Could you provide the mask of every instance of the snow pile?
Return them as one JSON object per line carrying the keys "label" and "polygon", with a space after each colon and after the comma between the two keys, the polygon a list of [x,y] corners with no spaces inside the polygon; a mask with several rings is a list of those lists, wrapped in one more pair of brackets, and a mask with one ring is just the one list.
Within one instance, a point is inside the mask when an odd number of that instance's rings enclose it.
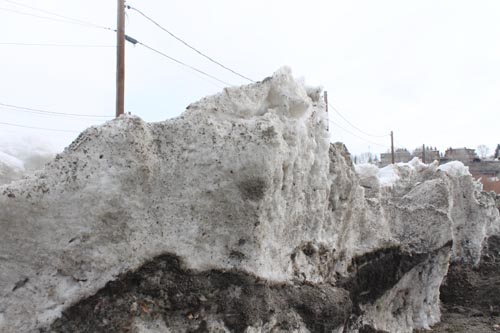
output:
{"label": "snow pile", "polygon": [[[461,162],[451,163],[438,167],[437,161],[426,165],[416,158],[409,162],[390,165],[379,170],[372,166],[364,166],[355,168],[361,184],[365,189],[365,196],[369,201],[367,215],[386,220],[382,225],[388,227],[387,234],[416,256],[432,252],[431,261],[420,263],[411,270],[390,290],[372,304],[364,305],[365,315],[364,320],[374,327],[392,332],[409,330],[409,327],[428,327],[439,320],[439,287],[451,261],[469,263],[476,266],[480,259],[484,239],[498,233],[500,224],[499,214],[496,208],[494,195],[480,191],[480,187]],[[385,309],[409,303],[414,305],[399,308],[404,314],[397,316]],[[451,243],[451,251],[446,250]],[[369,177],[371,181],[367,184]]]}
{"label": "snow pile", "polygon": [[13,180],[21,177],[25,170],[23,162],[17,158],[4,152],[0,151],[0,184],[7,183]]}
{"label": "snow pile", "polygon": [[54,149],[47,145],[42,144],[29,138],[23,138],[25,139],[14,141],[5,141],[0,144],[0,185],[16,180],[41,168],[55,156]]}
{"label": "snow pile", "polygon": [[[282,322],[305,331],[357,331],[363,327],[408,333],[415,327],[425,328],[439,320],[438,291],[452,254],[455,260],[476,260],[478,243],[500,222],[491,207],[492,198],[477,192],[471,177],[438,172],[437,167],[413,161],[381,172],[370,166],[357,166],[357,173],[343,144],[330,145],[325,106],[317,89],[308,89],[293,79],[289,69],[282,69],[269,79],[239,88],[227,88],[221,93],[191,104],[179,118],[149,124],[136,117],[126,116],[87,130],[37,175],[0,188],[0,254],[3,268],[0,272],[0,331],[27,332],[54,324],[54,331],[72,331],[77,326],[78,310],[69,311],[55,324],[54,319],[71,306],[87,308],[85,299],[91,295],[92,308],[101,326],[113,321],[121,327],[108,327],[108,331],[123,331],[132,325],[182,331],[214,327],[222,331],[268,332]],[[105,319],[118,314],[103,312],[112,300],[126,312],[122,321]],[[150,299],[147,304],[127,294],[141,286]],[[137,309],[145,308],[156,316],[141,317]],[[251,308],[260,301],[274,312]],[[267,292],[258,297],[243,291]],[[113,288],[113,282],[130,288]],[[174,281],[162,286],[163,280]]]}
{"label": "snow pile", "polygon": [[451,175],[458,177],[471,175],[469,171],[469,168],[459,161],[452,161],[445,164],[439,166],[438,169]]}
{"label": "snow pile", "polygon": [[1,151],[0,152],[0,163],[6,167],[11,169],[15,171],[23,171],[24,169],[24,164],[22,161],[15,157]]}
{"label": "snow pile", "polygon": [[373,164],[368,163],[364,163],[362,164],[356,164],[355,166],[355,170],[359,177],[361,178],[378,177],[380,172],[378,167]]}
{"label": "snow pile", "polygon": [[400,178],[398,174],[396,166],[392,165],[389,165],[379,170],[379,179],[381,186],[393,186]]}
{"label": "snow pile", "polygon": [[[437,167],[438,163],[437,160],[430,164],[423,163],[419,158],[416,157],[407,163],[402,162],[395,164],[391,164],[379,169],[379,168],[372,164],[361,164],[356,166],[355,169],[358,176],[362,179],[370,177],[376,177],[381,187],[392,187],[406,174],[414,172],[421,172],[429,168],[434,171],[438,169],[449,173],[453,171],[451,165],[450,168]],[[462,172],[463,167],[468,175],[468,168],[462,165],[462,169],[458,166],[456,166],[457,172]],[[453,173],[454,176],[463,175],[460,173]]]}

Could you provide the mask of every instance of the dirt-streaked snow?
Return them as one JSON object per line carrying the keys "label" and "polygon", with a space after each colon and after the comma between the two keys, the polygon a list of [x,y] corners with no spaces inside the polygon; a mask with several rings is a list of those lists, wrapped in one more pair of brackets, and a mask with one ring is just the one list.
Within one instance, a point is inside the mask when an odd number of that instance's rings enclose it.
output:
{"label": "dirt-streaked snow", "polygon": [[[136,117],[126,116],[87,130],[38,174],[0,188],[0,298],[0,331],[27,332],[49,325],[66,309],[94,294],[110,281],[118,280],[160,255],[173,254],[180,259],[184,276],[198,272],[229,271],[253,276],[267,285],[284,284],[292,287],[278,306],[303,329],[313,330],[308,318],[295,303],[303,285],[315,288],[303,302],[325,304],[320,287],[328,284],[328,295],[350,295],[354,308],[349,320],[332,328],[323,322],[323,329],[347,329],[354,332],[364,325],[393,332],[409,332],[416,327],[427,327],[439,321],[439,287],[451,260],[478,261],[482,240],[497,229],[500,223],[493,196],[480,192],[469,174],[441,172],[435,164],[425,165],[416,160],[382,173],[368,166],[358,177],[346,149],[340,144],[330,145],[325,106],[316,89],[307,89],[285,68],[261,82],[224,91],[191,104],[179,118],[149,124]],[[266,332],[271,322],[280,318],[258,313],[247,329]],[[220,319],[207,307],[205,327],[231,325],[230,319]],[[172,331],[187,331],[187,322],[163,323]],[[163,325],[131,315],[129,319],[145,327]],[[322,313],[314,314],[322,318],[344,318],[342,313]],[[234,290],[241,298],[253,296]]]}

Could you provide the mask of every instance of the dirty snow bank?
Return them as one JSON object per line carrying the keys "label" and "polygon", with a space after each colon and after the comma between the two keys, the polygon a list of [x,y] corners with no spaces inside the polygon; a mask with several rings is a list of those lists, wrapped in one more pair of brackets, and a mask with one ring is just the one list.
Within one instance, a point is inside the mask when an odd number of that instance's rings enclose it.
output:
{"label": "dirty snow bank", "polygon": [[[401,278],[393,288],[371,304],[361,305],[365,311],[364,320],[374,327],[392,332],[410,331],[410,327],[427,328],[440,320],[439,287],[448,269],[448,262],[461,262],[475,265],[479,263],[484,240],[493,235],[498,234],[500,221],[493,194],[483,192],[462,163],[452,163],[438,167],[437,161],[426,165],[417,158],[407,163],[400,163],[379,169],[374,166],[360,165],[355,168],[369,204],[368,214],[385,220],[389,235],[410,252],[417,256],[426,252],[427,259],[417,265]],[[404,313],[396,316],[388,308],[396,309]],[[451,242],[451,251],[445,250]],[[409,307],[402,305],[412,303]],[[436,252],[430,254],[431,249]]]}
{"label": "dirty snow bank", "polygon": [[479,259],[483,240],[487,237],[494,234],[498,231],[498,212],[494,209],[495,199],[493,195],[481,191],[481,184],[473,179],[467,166],[457,160],[439,166],[437,161],[427,164],[422,163],[420,159],[415,158],[409,162],[390,165],[380,169],[373,165],[362,165],[356,166],[356,172],[362,184],[369,180],[373,184],[379,184],[383,196],[390,196],[393,200],[396,193],[398,197],[403,195],[404,203],[420,204],[427,202],[431,211],[446,203],[438,211],[450,215],[450,219],[454,244],[454,259],[477,263]]}
{"label": "dirty snow bank", "polygon": [[[193,330],[268,332],[273,330],[305,332],[343,330],[355,332],[364,327],[408,333],[415,327],[427,327],[439,320],[438,290],[451,258],[474,261],[478,255],[476,245],[499,221],[491,207],[491,198],[478,192],[469,176],[450,175],[415,161],[409,166],[396,166],[397,174],[386,187],[372,167],[357,177],[349,154],[342,144],[330,145],[325,108],[317,89],[307,89],[293,78],[289,69],[283,69],[259,83],[229,89],[191,104],[179,118],[150,124],[129,115],[86,130],[61,154],[36,176],[0,188],[0,258],[3,268],[0,272],[0,331],[28,332],[51,326],[51,331],[123,331],[132,327],[159,327],[178,332]],[[274,310],[273,314],[254,307],[256,297]],[[90,306],[93,317],[82,321],[86,314]],[[220,281],[229,281],[223,289]],[[120,314],[113,312],[119,306]]]}

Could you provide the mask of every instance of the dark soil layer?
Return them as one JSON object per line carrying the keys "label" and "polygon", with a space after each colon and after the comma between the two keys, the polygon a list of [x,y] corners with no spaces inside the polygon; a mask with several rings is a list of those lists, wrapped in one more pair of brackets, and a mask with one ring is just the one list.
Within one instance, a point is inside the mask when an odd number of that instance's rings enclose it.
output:
{"label": "dark soil layer", "polygon": [[485,244],[480,264],[476,267],[460,263],[455,263],[450,266],[447,276],[440,289],[443,315],[442,322],[434,327],[432,332],[448,332],[465,333],[500,332],[500,236],[491,236]]}
{"label": "dark soil layer", "polygon": [[108,284],[96,294],[67,309],[63,314],[49,329],[41,332],[95,333],[100,332],[132,332],[134,319],[141,318],[147,321],[161,320],[173,331],[200,332],[208,332],[207,322],[214,319],[221,320],[232,332],[242,332],[250,325],[269,322],[271,316],[278,318],[275,328],[287,331],[299,327],[300,322],[305,323],[311,332],[329,332],[336,327],[343,325],[350,316],[352,305],[347,292],[329,285],[287,284],[277,284],[271,285],[253,276],[240,272],[227,272],[214,270],[199,272],[182,269],[177,257],[170,255],[163,255],[152,260],[135,272],[131,272]]}
{"label": "dark soil layer", "polygon": [[[340,285],[349,291],[354,304],[353,313],[360,314],[358,304],[372,303],[398,282],[411,269],[429,258],[430,254],[411,254],[403,251],[398,247],[394,247],[375,251],[353,259],[352,263],[348,270],[351,274],[349,278],[341,281]],[[444,246],[451,246],[451,244],[447,244]]]}
{"label": "dark soil layer", "polygon": [[[351,327],[359,313],[358,303],[371,303],[398,282],[409,270],[429,258],[432,254],[411,255],[398,248],[390,248],[371,253],[354,259],[350,268],[350,275],[336,287],[329,284],[310,284],[306,283],[284,284],[272,284],[245,272],[213,270],[200,272],[184,269],[176,255],[162,255],[145,264],[136,271],[128,273],[109,283],[93,296],[83,300],[64,311],[61,317],[41,333],[55,332],[90,333],[137,332],[136,322],[163,323],[173,332],[211,332],[210,325],[218,321],[233,332],[244,332],[248,326],[259,327],[274,320],[269,330],[292,331],[299,328],[303,322],[312,333],[330,332],[337,327]],[[361,333],[380,332],[368,326],[359,327]]]}
{"label": "dark soil layer", "polygon": [[390,332],[375,329],[371,326],[367,325],[364,325],[364,326],[360,328],[358,333],[388,333]]}

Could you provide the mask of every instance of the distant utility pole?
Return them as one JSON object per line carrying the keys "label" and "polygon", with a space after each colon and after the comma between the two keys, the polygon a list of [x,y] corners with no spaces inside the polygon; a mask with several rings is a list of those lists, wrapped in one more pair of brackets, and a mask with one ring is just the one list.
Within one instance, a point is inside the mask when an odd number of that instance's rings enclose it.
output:
{"label": "distant utility pole", "polygon": [[[326,113],[328,113],[328,95],[327,91],[324,91],[324,100],[326,108]],[[327,120],[327,131],[329,131],[329,124]]]}
{"label": "distant utility pole", "polygon": [[394,146],[393,137],[393,131],[390,132],[391,140],[391,156],[392,164],[396,163],[395,162]]}
{"label": "distant utility pole", "polygon": [[125,0],[118,0],[117,17],[117,65],[116,88],[116,117],[118,117],[122,114],[124,114],[125,73]]}
{"label": "distant utility pole", "polygon": [[422,147],[422,161],[424,164],[426,159],[425,156],[425,144],[423,144]]}
{"label": "distant utility pole", "polygon": [[324,100],[326,107],[326,111],[328,114],[328,95],[327,91],[324,91]]}

